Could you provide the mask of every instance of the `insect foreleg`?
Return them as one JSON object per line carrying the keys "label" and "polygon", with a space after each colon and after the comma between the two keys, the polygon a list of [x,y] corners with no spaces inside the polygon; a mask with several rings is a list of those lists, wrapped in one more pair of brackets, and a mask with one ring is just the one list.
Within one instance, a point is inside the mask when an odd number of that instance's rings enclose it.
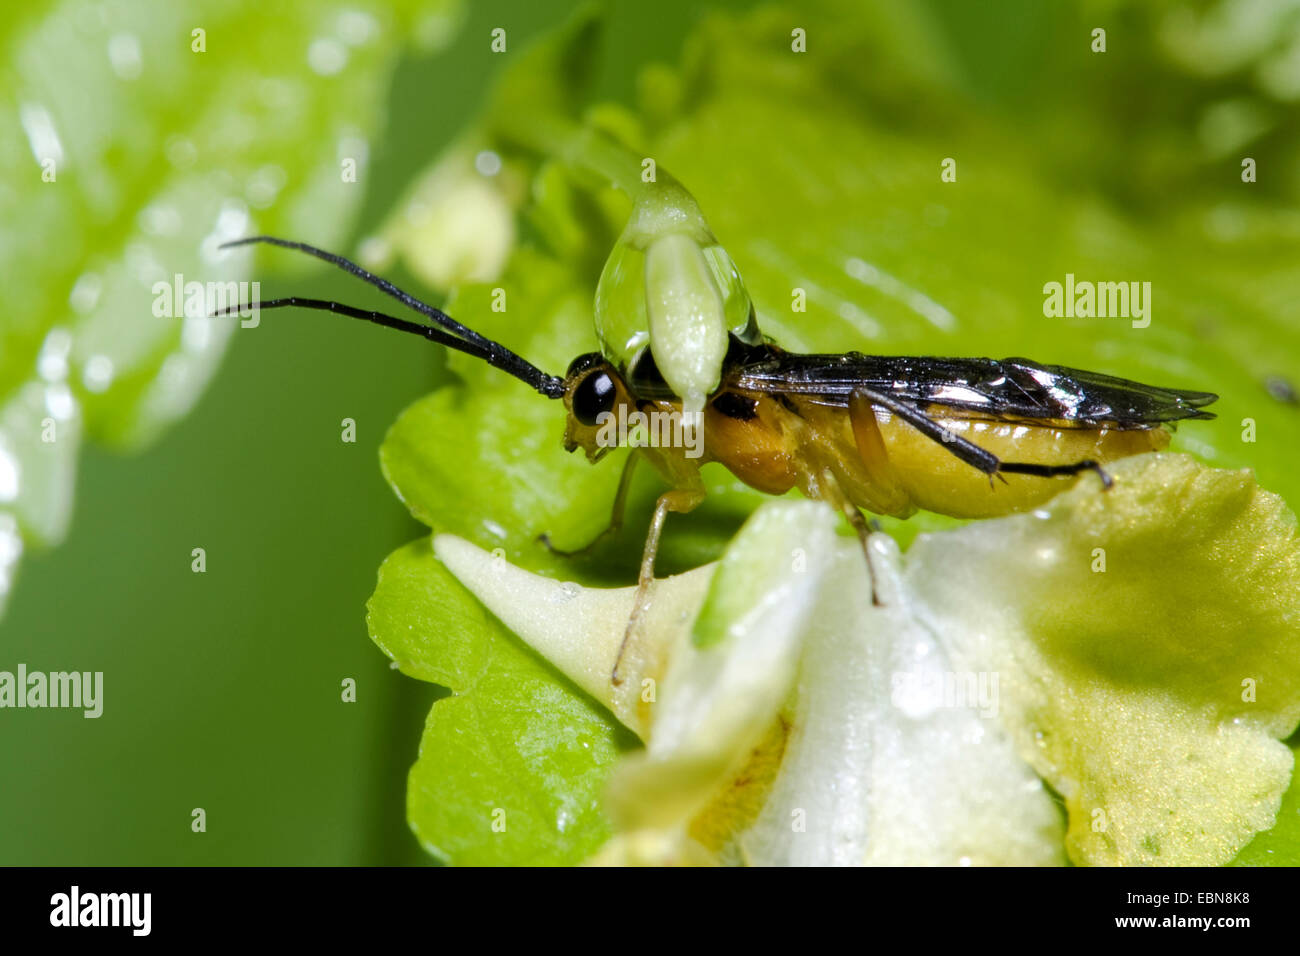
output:
{"label": "insect foreleg", "polygon": [[626,502],[636,464],[640,457],[634,450],[625,461],[612,507],[609,525],[586,545],[573,550],[565,550],[557,548],[553,545],[547,532],[539,535],[538,541],[554,554],[564,557],[575,557],[585,555],[591,551],[603,540],[616,534],[621,529],[624,517]]}
{"label": "insect foreleg", "polygon": [[689,487],[671,490],[659,497],[647,535],[633,608],[611,674],[611,682],[616,685],[623,683],[619,669],[623,656],[644,612],[649,605],[650,589],[654,579],[654,564],[664,523],[668,512],[686,513],[694,509],[704,500],[705,492],[702,487]]}

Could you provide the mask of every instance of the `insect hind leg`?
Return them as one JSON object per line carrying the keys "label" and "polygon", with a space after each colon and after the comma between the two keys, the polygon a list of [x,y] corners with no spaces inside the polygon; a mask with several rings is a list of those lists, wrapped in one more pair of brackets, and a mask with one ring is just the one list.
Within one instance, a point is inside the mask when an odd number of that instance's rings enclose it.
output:
{"label": "insect hind leg", "polygon": [[990,480],[1003,474],[1023,474],[1042,477],[1072,476],[1088,469],[1097,473],[1105,489],[1112,487],[1113,480],[1097,461],[1089,459],[1067,465],[1049,465],[1019,462],[1005,462],[993,453],[955,434],[914,406],[874,390],[860,389],[860,393],[870,401],[889,410],[927,437],[945,447],[955,456],[989,476]]}

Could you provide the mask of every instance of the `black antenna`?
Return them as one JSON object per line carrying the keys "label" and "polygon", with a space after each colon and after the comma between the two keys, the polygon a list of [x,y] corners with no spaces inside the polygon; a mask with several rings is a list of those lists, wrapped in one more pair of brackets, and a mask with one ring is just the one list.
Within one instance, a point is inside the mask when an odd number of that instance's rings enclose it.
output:
{"label": "black antenna", "polygon": [[481,359],[519,379],[549,398],[561,398],[564,393],[563,379],[545,373],[502,345],[462,325],[440,310],[418,299],[346,258],[300,242],[259,235],[224,243],[219,248],[223,249],[255,243],[265,243],[303,252],[332,264],[367,282],[411,308],[433,320],[439,328],[408,321],[375,311],[363,310],[332,301],[298,297],[290,297],[221,309],[217,314],[230,314],[254,306],[267,309],[293,306],[334,312],[413,334]]}

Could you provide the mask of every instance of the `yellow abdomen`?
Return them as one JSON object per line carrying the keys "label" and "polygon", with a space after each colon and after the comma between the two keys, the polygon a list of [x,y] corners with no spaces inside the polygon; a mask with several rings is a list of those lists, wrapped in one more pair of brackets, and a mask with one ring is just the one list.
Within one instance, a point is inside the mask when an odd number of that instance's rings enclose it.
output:
{"label": "yellow abdomen", "polygon": [[[1061,492],[1073,479],[1010,474],[992,478],[954,456],[950,451],[894,417],[878,409],[877,420],[896,482],[918,508],[957,517],[968,518],[992,517],[1033,508]],[[1089,459],[1102,463],[1168,446],[1171,437],[1164,428],[1134,429],[1056,427],[974,419],[944,419],[931,412],[932,416],[949,430],[991,452],[1005,462],[1025,462],[1047,465],[1066,465]],[[1096,476],[1085,474],[1084,479],[1099,482]]]}
{"label": "yellow abdomen", "polygon": [[[855,419],[848,408],[799,399],[787,404],[765,395],[745,395],[751,403],[743,417],[731,417],[710,408],[705,417],[706,460],[719,461],[743,482],[767,494],[781,494],[794,487],[814,498],[836,502],[845,500],[870,513],[906,518],[918,508],[963,519],[993,517],[1031,509],[1060,493],[1078,478],[1007,474],[991,476],[955,456],[952,449],[926,436],[883,409],[874,407],[874,422]],[[943,427],[1008,462],[1058,466],[1091,460],[1102,463],[1168,446],[1170,435],[1166,429],[1077,428],[1046,420],[1041,424],[1014,423],[975,417],[951,417],[953,409],[932,405],[926,413]],[[1082,480],[1094,480],[1102,490],[1097,475],[1085,472]]]}

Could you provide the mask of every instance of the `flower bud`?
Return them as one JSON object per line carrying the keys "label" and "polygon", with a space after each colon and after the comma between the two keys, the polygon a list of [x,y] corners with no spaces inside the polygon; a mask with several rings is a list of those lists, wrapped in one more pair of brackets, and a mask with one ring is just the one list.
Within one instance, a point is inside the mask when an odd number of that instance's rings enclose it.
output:
{"label": "flower bud", "polygon": [[596,324],[604,355],[622,369],[628,369],[648,345],[667,384],[683,400],[683,412],[698,412],[719,383],[730,332],[751,343],[760,340],[751,302],[733,262],[711,232],[692,196],[678,183],[667,181],[654,185],[638,198],[629,222],[605,266],[596,293]]}

